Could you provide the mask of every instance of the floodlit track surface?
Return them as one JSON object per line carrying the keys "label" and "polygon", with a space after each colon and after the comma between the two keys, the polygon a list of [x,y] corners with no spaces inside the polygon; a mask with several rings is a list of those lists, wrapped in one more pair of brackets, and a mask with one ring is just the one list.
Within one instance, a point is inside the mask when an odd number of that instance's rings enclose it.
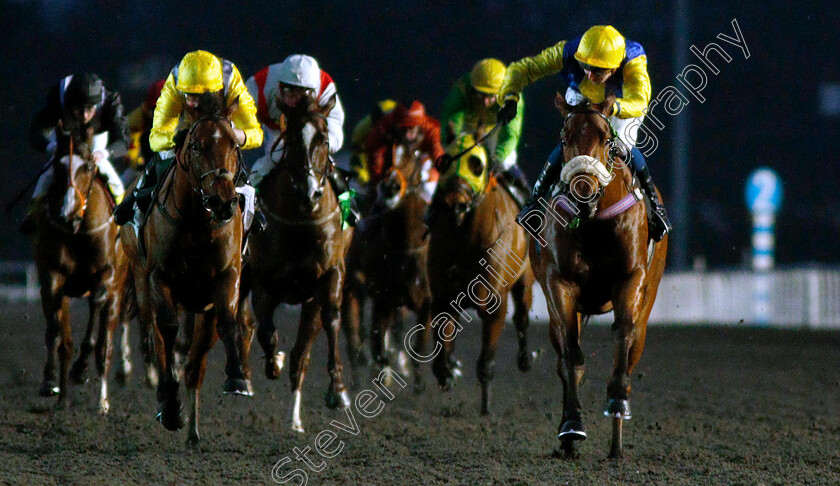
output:
{"label": "floodlit track surface", "polygon": [[[0,317],[0,483],[40,484],[199,483],[271,483],[273,466],[287,456],[292,461],[276,469],[278,479],[298,468],[307,471],[309,484],[838,484],[840,473],[840,333],[783,331],[733,327],[699,328],[649,327],[646,351],[632,377],[632,418],[624,427],[625,457],[618,461],[607,460],[610,421],[601,414],[612,357],[609,329],[592,325],[583,332],[583,347],[588,363],[581,396],[588,439],[580,444],[577,460],[553,458],[561,412],[561,387],[545,325],[532,325],[530,344],[545,351],[530,373],[520,375],[515,366],[516,343],[512,324],[505,329],[496,361],[492,416],[479,416],[480,393],[474,369],[481,337],[476,326],[468,323],[456,343],[456,355],[463,364],[464,376],[451,392],[439,392],[428,367],[423,368],[426,390],[415,396],[410,385],[398,391],[377,417],[367,419],[353,407],[357,436],[329,425],[334,419],[348,424],[346,412],[327,410],[322,404],[327,382],[325,337],[319,336],[314,348],[303,399],[304,436],[290,431],[287,420],[291,399],[286,371],[276,383],[264,380],[259,347],[253,346],[254,398],[221,396],[223,350],[219,343],[212,352],[202,395],[201,450],[188,450],[185,431],[170,433],[154,420],[155,393],[143,385],[136,326],[132,330],[135,372],[131,383],[123,389],[111,381],[111,413],[103,418],[96,413],[97,380],[73,388],[70,408],[54,411],[54,400],[37,397],[44,360],[44,320],[37,305],[4,305]],[[344,447],[333,457],[325,460],[313,450],[318,432],[337,431],[338,439],[325,449],[335,450],[340,439]],[[286,352],[294,339],[294,321],[288,315],[277,328]],[[75,343],[78,350],[86,305],[73,306]],[[351,392],[374,388],[366,371],[353,380]],[[321,471],[316,473],[296,458],[294,449],[308,448],[307,456]],[[300,484],[299,479],[289,476],[287,484]]]}

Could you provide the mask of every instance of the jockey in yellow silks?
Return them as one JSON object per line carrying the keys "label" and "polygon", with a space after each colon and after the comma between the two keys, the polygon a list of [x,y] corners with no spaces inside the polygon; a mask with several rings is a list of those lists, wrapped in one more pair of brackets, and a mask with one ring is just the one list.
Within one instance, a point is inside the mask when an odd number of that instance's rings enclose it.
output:
{"label": "jockey in yellow silks", "polygon": [[260,147],[263,140],[263,133],[256,115],[256,106],[246,87],[239,71],[233,63],[202,50],[186,53],[179,64],[169,73],[155,108],[149,142],[151,148],[158,155],[147,163],[146,171],[139,181],[137,187],[115,211],[115,221],[119,224],[124,224],[132,217],[134,201],[150,199],[152,189],[158,177],[174,160],[177,147],[183,140],[190,122],[189,115],[194,115],[201,104],[213,97],[221,98],[226,107],[238,106],[230,117],[240,148],[249,149]]}
{"label": "jockey in yellow silks", "polygon": [[[654,215],[651,219],[651,236],[658,241],[672,228],[656,191],[650,172],[642,152],[635,147],[639,128],[646,113],[651,96],[651,87],[645,51],[639,43],[625,39],[613,26],[592,26],[582,36],[566,41],[561,41],[533,57],[524,58],[509,65],[499,96],[503,105],[497,117],[502,124],[514,118],[521,91],[529,84],[548,75],[559,73],[566,86],[565,98],[569,104],[575,105],[587,99],[594,103],[602,102],[608,93],[615,93],[616,99],[608,119],[630,152],[629,165],[638,177],[642,189],[651,201]],[[532,194],[520,215],[539,207],[537,201],[548,194],[560,174],[563,160],[562,145],[558,145],[550,156],[534,187]]]}

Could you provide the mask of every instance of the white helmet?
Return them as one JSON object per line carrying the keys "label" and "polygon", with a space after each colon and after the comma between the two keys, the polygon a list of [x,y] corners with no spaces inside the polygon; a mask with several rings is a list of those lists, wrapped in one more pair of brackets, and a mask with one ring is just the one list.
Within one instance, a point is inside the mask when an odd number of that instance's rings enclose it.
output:
{"label": "white helmet", "polygon": [[279,81],[286,84],[312,89],[317,91],[320,87],[321,72],[316,59],[306,55],[296,54],[286,58],[280,66]]}

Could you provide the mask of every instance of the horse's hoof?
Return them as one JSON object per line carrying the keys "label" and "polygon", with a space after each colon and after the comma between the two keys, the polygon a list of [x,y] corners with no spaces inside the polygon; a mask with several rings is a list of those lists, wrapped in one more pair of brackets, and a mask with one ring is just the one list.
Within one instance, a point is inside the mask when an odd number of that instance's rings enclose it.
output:
{"label": "horse's hoof", "polygon": [[72,366],[69,375],[71,382],[77,385],[85,384],[88,380],[87,374],[88,370],[88,366],[85,364],[81,364],[78,362]]}
{"label": "horse's hoof", "polygon": [[180,404],[167,405],[167,403],[159,403],[158,412],[156,415],[156,419],[168,430],[175,431],[182,429],[185,425],[185,421],[182,412]]}
{"label": "horse's hoof", "polygon": [[276,380],[281,374],[282,370],[284,366],[285,356],[285,352],[279,351],[270,359],[266,359],[265,368],[265,374],[267,379],[272,380]]}
{"label": "horse's hoof", "polygon": [[53,382],[49,380],[45,380],[41,385],[39,389],[39,395],[42,397],[49,397],[53,396],[58,395],[60,389],[58,385]]}
{"label": "horse's hoof", "polygon": [[330,389],[327,393],[325,397],[325,403],[328,408],[333,409],[345,409],[350,407],[351,403],[347,389],[337,393]]}
{"label": "horse's hoof", "polygon": [[107,399],[105,400],[100,400],[99,407],[99,414],[103,416],[107,415],[110,409],[110,405],[108,400]]}
{"label": "horse's hoof", "polygon": [[586,440],[587,436],[582,422],[575,420],[568,420],[562,424],[558,434],[558,438],[561,442]]}
{"label": "horse's hoof", "polygon": [[223,385],[223,389],[222,393],[226,395],[232,395],[245,396],[249,397],[253,395],[249,388],[248,384],[246,380],[241,378],[228,378]]}
{"label": "horse's hoof", "polygon": [[158,373],[156,368],[152,366],[147,368],[145,382],[147,387],[151,389],[157,389],[159,382],[159,378]]}
{"label": "horse's hoof", "polygon": [[631,413],[629,405],[629,400],[623,399],[609,399],[607,406],[604,412],[605,416],[627,420],[631,419]]}

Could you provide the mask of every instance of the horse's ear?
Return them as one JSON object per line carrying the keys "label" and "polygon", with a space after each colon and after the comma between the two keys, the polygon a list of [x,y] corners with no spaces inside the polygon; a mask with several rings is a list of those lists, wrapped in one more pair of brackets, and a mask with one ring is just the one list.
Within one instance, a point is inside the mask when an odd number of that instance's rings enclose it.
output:
{"label": "horse's ear", "polygon": [[328,116],[337,103],[337,94],[333,94],[329,99],[325,105],[320,106],[320,113],[325,116]]}
{"label": "horse's ear", "polygon": [[596,106],[596,109],[600,112],[605,116],[610,116],[616,99],[616,95],[614,93],[610,93],[609,95],[605,97],[604,101]]}
{"label": "horse's ear", "polygon": [[566,101],[564,96],[558,91],[555,96],[554,102],[555,106],[560,112],[565,118],[571,110],[570,105]]}

